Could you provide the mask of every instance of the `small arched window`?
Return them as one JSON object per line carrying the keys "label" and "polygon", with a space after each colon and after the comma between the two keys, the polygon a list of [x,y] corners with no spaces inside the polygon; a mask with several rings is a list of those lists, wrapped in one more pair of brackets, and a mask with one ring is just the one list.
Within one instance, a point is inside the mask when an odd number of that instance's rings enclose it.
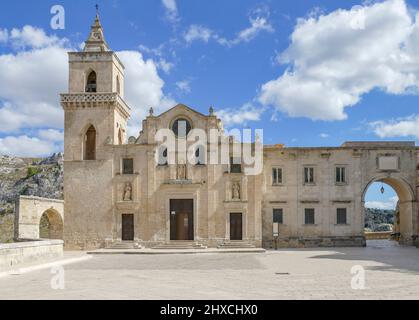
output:
{"label": "small arched window", "polygon": [[87,131],[84,138],[84,160],[96,160],[96,131],[93,125],[91,125]]}
{"label": "small arched window", "polygon": [[96,93],[97,91],[97,76],[95,71],[91,71],[88,76],[87,78],[86,91],[86,92],[91,93]]}
{"label": "small arched window", "polygon": [[119,76],[117,76],[116,81],[116,85],[117,93],[120,94],[121,94],[120,87],[120,81]]}

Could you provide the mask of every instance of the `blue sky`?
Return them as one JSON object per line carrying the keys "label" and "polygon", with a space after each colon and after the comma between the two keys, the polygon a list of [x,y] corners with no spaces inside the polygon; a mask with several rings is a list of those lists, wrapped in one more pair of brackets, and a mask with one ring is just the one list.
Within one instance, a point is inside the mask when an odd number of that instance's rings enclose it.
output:
{"label": "blue sky", "polygon": [[[264,144],[282,143],[288,146],[338,146],[347,140],[419,140],[418,92],[419,84],[419,27],[415,23],[419,0],[360,1],[296,0],[292,1],[256,0],[108,0],[34,1],[14,0],[0,3],[0,82],[0,153],[23,155],[44,155],[62,149],[62,113],[59,106],[58,93],[66,91],[67,71],[65,51],[79,48],[86,38],[94,18],[96,2],[100,5],[100,15],[106,38],[112,49],[118,52],[127,68],[127,80],[132,79],[126,99],[135,109],[129,133],[138,133],[141,121],[151,105],[161,112],[180,101],[206,114],[212,105],[229,128],[237,127],[264,128]],[[65,30],[52,30],[50,9],[53,5],[61,5],[65,10]],[[376,191],[372,201],[380,195]],[[389,193],[385,201],[395,195]]]}

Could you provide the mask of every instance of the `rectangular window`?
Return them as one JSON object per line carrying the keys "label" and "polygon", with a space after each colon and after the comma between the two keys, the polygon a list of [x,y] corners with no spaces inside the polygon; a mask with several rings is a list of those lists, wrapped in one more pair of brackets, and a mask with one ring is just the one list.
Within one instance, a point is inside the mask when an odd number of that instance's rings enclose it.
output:
{"label": "rectangular window", "polygon": [[336,170],[336,183],[341,184],[346,183],[346,168],[344,167],[337,167]]}
{"label": "rectangular window", "polygon": [[307,209],[305,209],[305,224],[308,225],[314,225],[315,223],[315,209],[311,208]]}
{"label": "rectangular window", "polygon": [[283,224],[283,209],[273,209],[273,223]]}
{"label": "rectangular window", "polygon": [[134,172],[134,163],[133,159],[123,159],[123,174],[126,175],[133,174]]}
{"label": "rectangular window", "polygon": [[346,225],[347,223],[347,209],[345,208],[338,208],[337,211],[337,224],[340,225]]}
{"label": "rectangular window", "polygon": [[231,157],[230,160],[230,172],[233,173],[242,173],[241,159],[239,158],[235,158]]}
{"label": "rectangular window", "polygon": [[313,184],[314,182],[314,168],[312,167],[305,167],[304,170],[304,180],[305,184]]}
{"label": "rectangular window", "polygon": [[272,184],[275,185],[279,185],[283,183],[282,172],[282,168],[273,168],[272,171]]}

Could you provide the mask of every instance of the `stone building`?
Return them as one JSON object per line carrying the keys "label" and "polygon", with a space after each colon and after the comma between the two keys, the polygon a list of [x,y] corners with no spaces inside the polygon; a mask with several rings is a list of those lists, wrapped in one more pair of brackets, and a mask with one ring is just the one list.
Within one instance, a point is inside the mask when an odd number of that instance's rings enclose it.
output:
{"label": "stone building", "polygon": [[[179,243],[184,245],[218,247],[240,246],[271,247],[274,242],[283,247],[365,245],[364,228],[364,197],[369,185],[378,180],[393,186],[399,197],[401,242],[410,244],[418,233],[419,151],[414,142],[348,142],[339,147],[305,148],[287,148],[281,145],[264,146],[262,151],[263,169],[255,174],[247,174],[245,169],[247,165],[229,149],[228,154],[221,152],[228,162],[208,163],[210,151],[207,145],[198,145],[194,150],[195,164],[181,159],[179,147],[173,150],[165,148],[158,137],[161,129],[169,130],[177,143],[183,140],[187,148],[194,146],[189,137],[197,128],[208,135],[215,130],[230,148],[236,143],[234,138],[226,136],[221,122],[211,108],[207,116],[184,105],[178,105],[162,114],[154,115],[153,109],[143,123],[139,137],[127,137],[127,123],[132,109],[124,102],[124,66],[105,41],[99,18],[97,16],[83,52],[69,52],[69,93],[61,95],[61,103],[65,113],[65,138],[64,189],[65,207],[64,240],[68,249],[88,249],[113,246],[123,241],[147,247],[169,247]],[[257,143],[241,143],[242,148],[246,145],[256,152]],[[171,156],[175,163],[166,161]]]}

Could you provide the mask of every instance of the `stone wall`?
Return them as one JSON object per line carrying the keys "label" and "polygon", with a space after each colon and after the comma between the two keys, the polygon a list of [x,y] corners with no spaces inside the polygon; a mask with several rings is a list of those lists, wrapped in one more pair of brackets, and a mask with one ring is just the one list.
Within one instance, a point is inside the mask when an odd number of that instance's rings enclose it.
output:
{"label": "stone wall", "polygon": [[269,249],[280,248],[308,248],[327,247],[325,248],[334,247],[366,247],[366,241],[365,237],[361,236],[334,237],[321,236],[323,237],[295,237],[281,238],[277,240],[276,245],[274,240],[267,240],[263,241],[263,248]]}
{"label": "stone wall", "polygon": [[0,215],[0,243],[6,243],[13,242],[14,234],[14,214],[6,214],[4,215]]}
{"label": "stone wall", "polygon": [[367,240],[381,240],[390,239],[390,238],[393,233],[394,232],[365,232],[365,236]]}
{"label": "stone wall", "polygon": [[[313,243],[328,247],[330,243],[362,245],[358,240],[364,237],[364,224],[365,218],[364,207],[365,195],[371,183],[379,181],[390,185],[396,192],[400,199],[401,235],[400,243],[411,244],[418,232],[418,216],[417,195],[414,187],[416,183],[416,149],[413,143],[393,143],[346,144],[338,148],[285,148],[274,146],[265,146],[263,194],[263,238],[265,247],[269,247],[273,240],[273,209],[283,209],[283,223],[279,227],[280,237],[285,239],[286,246],[294,247],[309,246]],[[311,208],[315,210],[315,224],[306,225],[304,221],[304,208]],[[314,184],[304,184],[304,167],[314,167]],[[282,183],[278,185],[272,185],[272,168],[282,168]],[[346,167],[346,181],[338,184],[335,179],[336,167]],[[337,209],[346,209],[347,215],[347,224],[337,224]],[[382,167],[382,160],[391,161],[392,168]]]}
{"label": "stone wall", "polygon": [[47,241],[26,242],[7,244],[0,244],[0,270],[7,270],[23,263],[29,263],[44,260],[61,258],[63,255],[63,240],[51,240]]}

